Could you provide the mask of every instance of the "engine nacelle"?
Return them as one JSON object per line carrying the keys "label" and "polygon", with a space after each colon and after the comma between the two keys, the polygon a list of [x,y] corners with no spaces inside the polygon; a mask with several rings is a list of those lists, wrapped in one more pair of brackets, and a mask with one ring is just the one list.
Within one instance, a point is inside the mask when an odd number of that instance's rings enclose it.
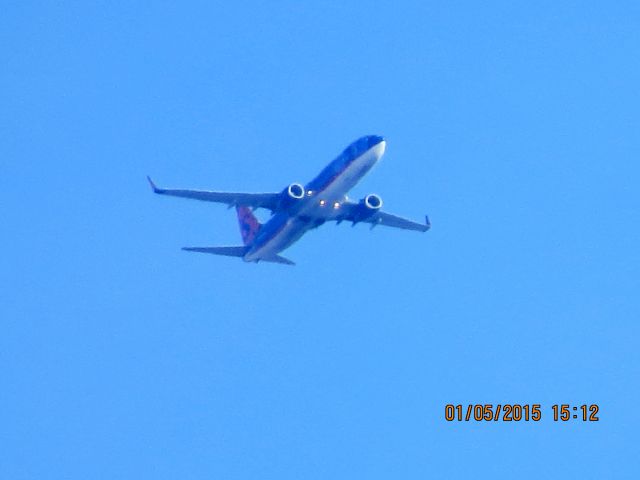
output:
{"label": "engine nacelle", "polygon": [[379,210],[383,204],[381,197],[376,194],[369,194],[361,201],[367,209],[375,211]]}
{"label": "engine nacelle", "polygon": [[376,194],[370,194],[360,200],[357,211],[356,210],[354,221],[357,222],[362,221],[367,219],[373,215],[382,208],[383,202],[380,196]]}
{"label": "engine nacelle", "polygon": [[287,187],[285,191],[289,198],[293,200],[299,200],[305,197],[305,191],[304,186],[299,183],[292,183]]}
{"label": "engine nacelle", "polygon": [[299,183],[294,182],[289,185],[281,192],[280,208],[290,208],[300,203],[305,197],[305,190],[303,185]]}

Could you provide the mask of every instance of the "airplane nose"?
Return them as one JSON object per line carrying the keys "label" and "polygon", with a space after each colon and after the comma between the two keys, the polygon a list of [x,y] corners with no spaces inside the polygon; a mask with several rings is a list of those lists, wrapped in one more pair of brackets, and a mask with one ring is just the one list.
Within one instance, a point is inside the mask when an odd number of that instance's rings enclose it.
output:
{"label": "airplane nose", "polygon": [[368,137],[369,148],[371,148],[381,143],[382,142],[384,142],[384,138],[381,136],[376,135],[372,135]]}
{"label": "airplane nose", "polygon": [[382,138],[381,140],[375,147],[376,155],[379,160],[383,155],[385,151],[386,147],[386,143]]}

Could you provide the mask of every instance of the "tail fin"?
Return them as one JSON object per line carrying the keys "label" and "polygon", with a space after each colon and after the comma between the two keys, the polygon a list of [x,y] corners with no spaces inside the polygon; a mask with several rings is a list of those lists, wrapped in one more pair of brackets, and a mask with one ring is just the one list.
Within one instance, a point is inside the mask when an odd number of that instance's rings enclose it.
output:
{"label": "tail fin", "polygon": [[243,206],[237,206],[236,209],[241,234],[244,245],[248,245],[252,243],[255,237],[262,226],[254,215],[250,208]]}

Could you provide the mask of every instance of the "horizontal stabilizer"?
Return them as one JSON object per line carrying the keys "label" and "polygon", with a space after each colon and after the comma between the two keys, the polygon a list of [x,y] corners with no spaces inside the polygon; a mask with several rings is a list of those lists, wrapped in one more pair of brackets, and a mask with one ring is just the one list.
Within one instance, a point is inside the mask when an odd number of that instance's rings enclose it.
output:
{"label": "horizontal stabilizer", "polygon": [[279,255],[275,255],[275,256],[267,258],[261,258],[259,261],[278,263],[282,264],[291,265],[295,265],[295,262],[292,261],[284,257]]}
{"label": "horizontal stabilizer", "polygon": [[246,253],[248,251],[248,247],[244,246],[223,246],[221,247],[183,247],[183,250],[188,251],[221,255],[237,257],[243,257]]}
{"label": "horizontal stabilizer", "polygon": [[[250,247],[246,246],[223,246],[219,247],[183,247],[182,250],[193,252],[207,253],[212,254],[236,257],[244,257]],[[291,265],[295,265],[294,262],[280,255],[276,255],[266,258],[260,258],[256,261],[263,262],[267,262]]]}

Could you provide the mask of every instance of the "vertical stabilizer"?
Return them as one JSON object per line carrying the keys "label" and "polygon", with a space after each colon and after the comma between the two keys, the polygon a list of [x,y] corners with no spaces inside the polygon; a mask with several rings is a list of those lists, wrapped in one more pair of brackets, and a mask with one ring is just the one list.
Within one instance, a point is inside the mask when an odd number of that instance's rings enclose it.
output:
{"label": "vertical stabilizer", "polygon": [[241,234],[244,245],[250,245],[253,241],[258,232],[261,227],[261,225],[250,208],[242,206],[237,206],[236,208],[239,224]]}

